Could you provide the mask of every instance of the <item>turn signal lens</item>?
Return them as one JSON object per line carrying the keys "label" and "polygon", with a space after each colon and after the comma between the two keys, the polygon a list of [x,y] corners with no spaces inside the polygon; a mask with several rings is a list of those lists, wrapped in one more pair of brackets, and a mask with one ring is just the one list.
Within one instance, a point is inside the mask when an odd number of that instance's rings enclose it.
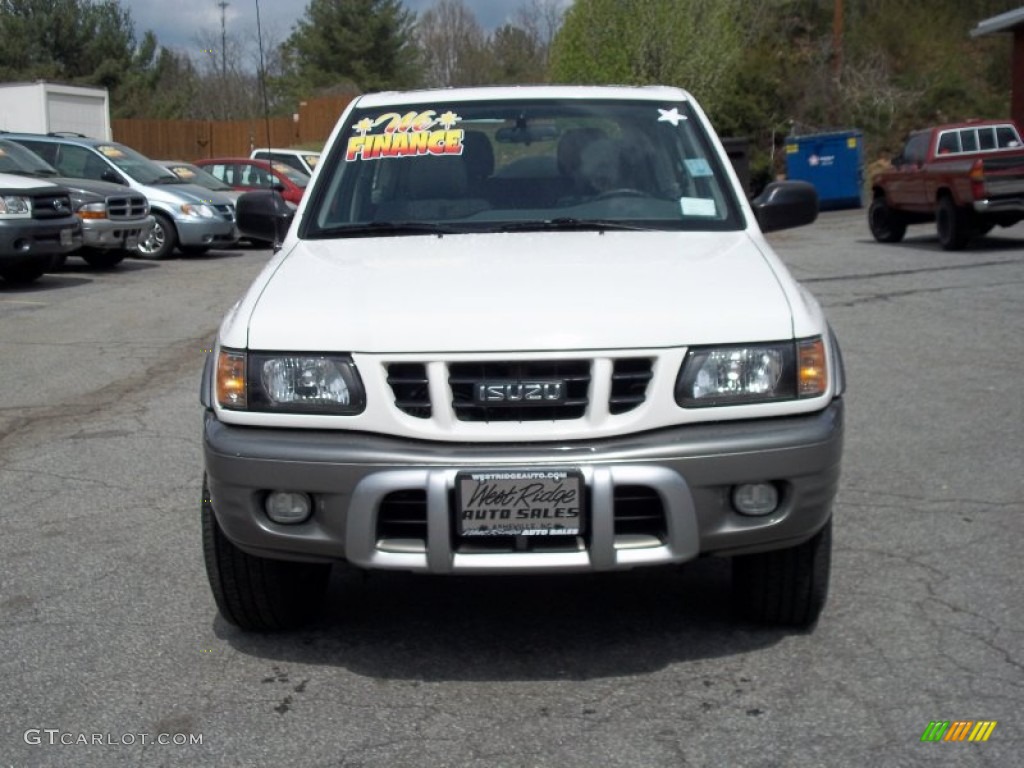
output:
{"label": "turn signal lens", "polygon": [[223,408],[236,409],[243,409],[247,408],[246,387],[246,357],[244,352],[227,349],[221,349],[217,360],[216,383],[216,396],[218,404]]}
{"label": "turn signal lens", "polygon": [[798,366],[798,396],[803,398],[820,396],[826,392],[828,385],[827,366],[824,343],[820,337],[801,341],[797,344]]}

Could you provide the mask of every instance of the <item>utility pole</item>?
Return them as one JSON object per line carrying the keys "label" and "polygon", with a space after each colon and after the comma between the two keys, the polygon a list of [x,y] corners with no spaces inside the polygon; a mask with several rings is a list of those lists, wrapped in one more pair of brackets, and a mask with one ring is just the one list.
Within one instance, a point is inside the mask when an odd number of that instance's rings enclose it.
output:
{"label": "utility pole", "polygon": [[230,4],[224,0],[220,0],[217,4],[221,11],[222,43],[222,77],[226,82],[226,22],[225,13],[226,9]]}
{"label": "utility pole", "polygon": [[834,0],[834,10],[832,36],[832,87],[830,103],[830,117],[834,125],[838,121],[840,110],[840,86],[843,63],[844,15],[843,0]]}

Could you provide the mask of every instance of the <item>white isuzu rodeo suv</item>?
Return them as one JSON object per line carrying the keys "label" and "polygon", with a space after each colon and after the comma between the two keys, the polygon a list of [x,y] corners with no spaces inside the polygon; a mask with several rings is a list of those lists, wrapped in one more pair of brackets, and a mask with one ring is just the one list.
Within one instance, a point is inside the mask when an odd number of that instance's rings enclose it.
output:
{"label": "white isuzu rodeo suv", "polygon": [[316,614],[333,564],[436,574],[560,574],[679,564],[705,555],[730,557],[736,605],[750,621],[794,626],[813,626],[827,595],[831,546],[831,510],[841,471],[844,376],[838,346],[819,304],[788,272],[761,232],[810,223],[817,215],[817,194],[802,182],[776,182],[749,203],[718,138],[694,98],[677,88],[530,86],[370,94],[356,98],[339,120],[295,218],[274,192],[251,192],[238,202],[238,225],[246,235],[282,242],[276,255],[224,319],[202,379],[205,471],[201,515],[206,566],[216,604],[226,620],[247,629],[293,628]]}

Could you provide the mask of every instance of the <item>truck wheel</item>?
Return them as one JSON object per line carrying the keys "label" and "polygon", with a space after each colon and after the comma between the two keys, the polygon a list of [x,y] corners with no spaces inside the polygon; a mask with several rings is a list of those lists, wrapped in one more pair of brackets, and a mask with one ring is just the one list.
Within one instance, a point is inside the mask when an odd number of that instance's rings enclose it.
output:
{"label": "truck wheel", "polygon": [[869,227],[875,239],[882,243],[894,243],[899,242],[904,238],[907,227],[907,223],[900,214],[892,210],[887,204],[884,197],[875,197],[871,202],[868,213]]}
{"label": "truck wheel", "polygon": [[732,585],[734,601],[737,607],[747,619],[759,623],[808,628],[816,621],[826,601],[828,590],[832,542],[831,518],[824,528],[808,541],[791,548],[748,555],[734,556],[732,563]]}
{"label": "truck wheel", "polygon": [[164,214],[157,212],[153,212],[155,223],[148,237],[137,245],[137,253],[141,258],[151,260],[160,260],[169,256],[173,251],[177,241],[177,235],[172,221]]}
{"label": "truck wheel", "polygon": [[232,544],[222,532],[216,520],[207,485],[204,476],[201,515],[204,558],[208,577],[218,609],[226,620],[242,629],[263,631],[293,629],[307,623],[318,611],[328,584],[331,565],[274,560],[249,555]]}
{"label": "truck wheel", "polygon": [[956,205],[951,197],[943,196],[939,201],[936,219],[938,237],[943,249],[951,251],[964,249],[972,234],[970,223],[970,216],[968,211]]}
{"label": "truck wheel", "polygon": [[122,250],[106,250],[88,249],[84,248],[80,250],[79,255],[91,266],[98,269],[109,269],[114,267],[123,261],[128,254]]}
{"label": "truck wheel", "polygon": [[51,267],[51,260],[47,259],[43,259],[0,269],[0,277],[12,284],[21,285],[27,284],[36,280],[48,271]]}

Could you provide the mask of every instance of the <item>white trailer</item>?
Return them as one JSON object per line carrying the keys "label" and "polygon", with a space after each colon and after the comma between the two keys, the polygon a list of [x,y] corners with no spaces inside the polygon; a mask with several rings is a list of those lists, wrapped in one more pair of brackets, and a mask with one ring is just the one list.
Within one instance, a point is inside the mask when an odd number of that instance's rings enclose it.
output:
{"label": "white trailer", "polygon": [[112,139],[108,91],[104,88],[74,86],[39,81],[32,83],[0,84],[0,130],[14,132],[48,133],[53,132],[70,132],[108,141]]}

